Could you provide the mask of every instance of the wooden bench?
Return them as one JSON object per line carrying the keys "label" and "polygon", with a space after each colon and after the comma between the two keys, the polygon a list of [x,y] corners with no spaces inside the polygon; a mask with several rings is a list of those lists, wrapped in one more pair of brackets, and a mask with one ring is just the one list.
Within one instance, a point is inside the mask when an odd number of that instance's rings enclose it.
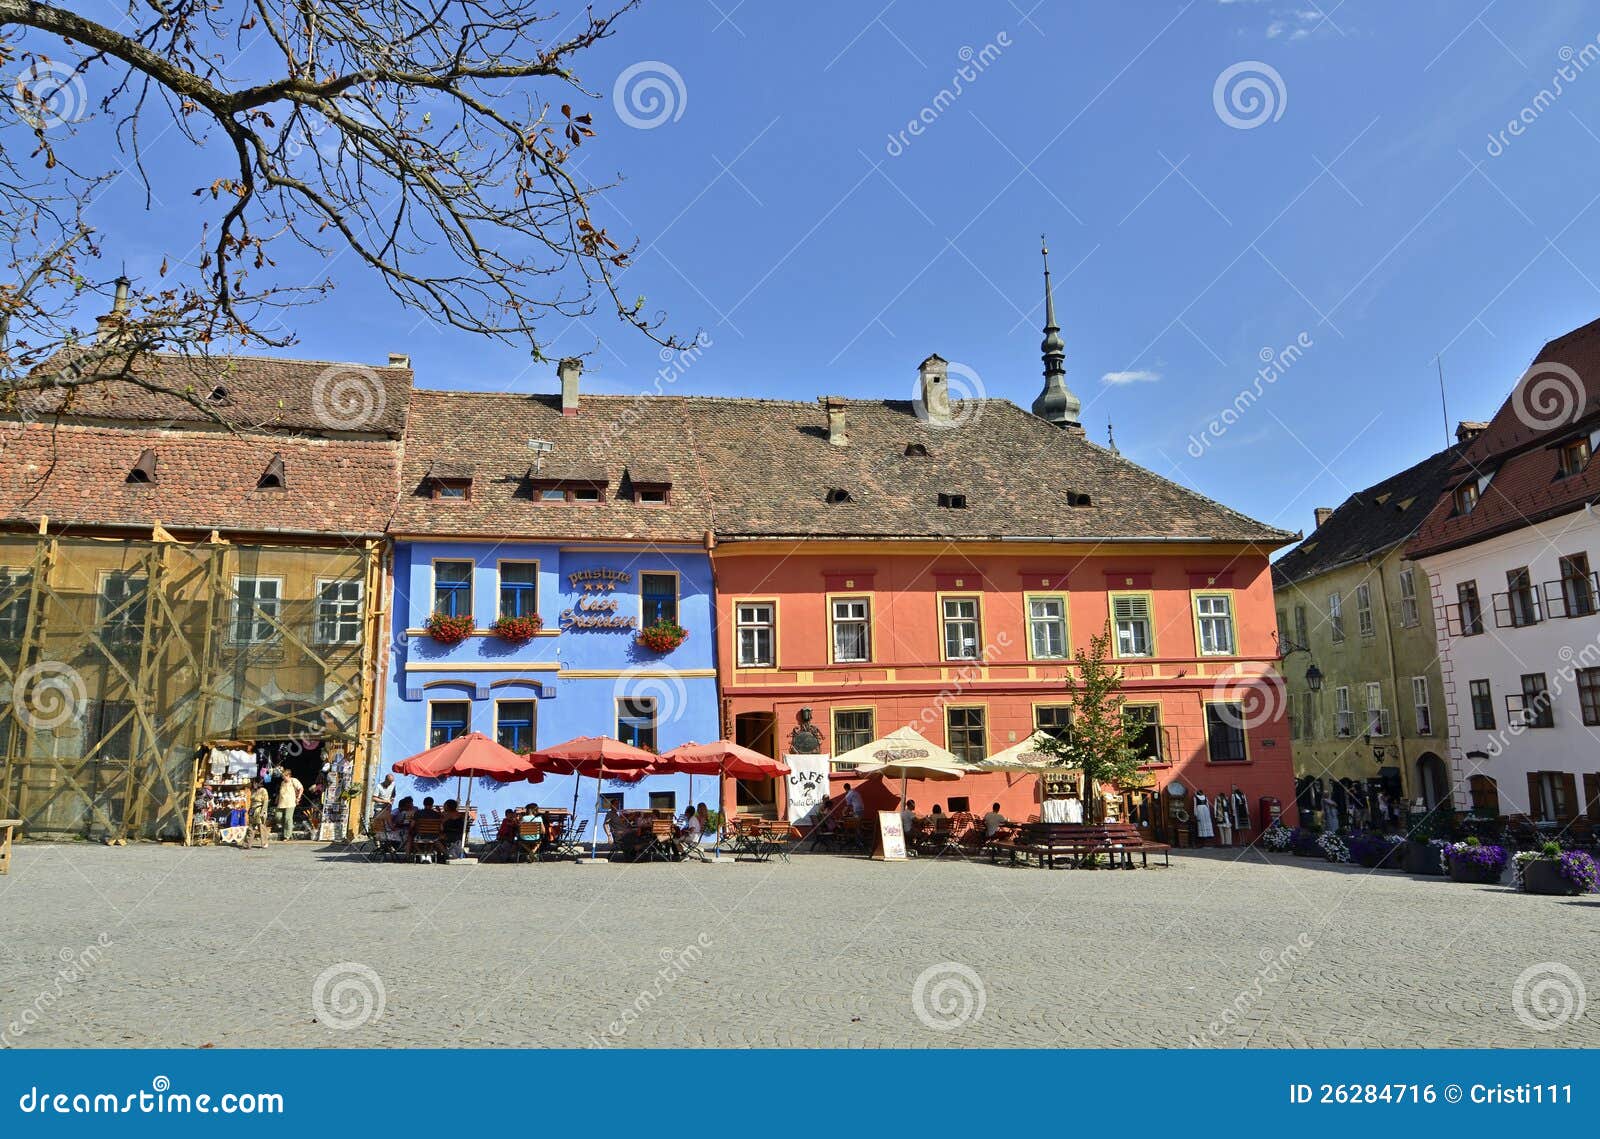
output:
{"label": "wooden bench", "polygon": [[13,835],[14,831],[24,825],[23,819],[0,819],[0,874],[8,874],[10,861]]}
{"label": "wooden bench", "polygon": [[1165,864],[1170,865],[1170,845],[1147,840],[1134,825],[1127,823],[1086,824],[1040,822],[1024,824],[1005,837],[998,834],[986,847],[995,862],[1002,853],[1009,855],[1012,865],[1020,858],[1037,858],[1041,866],[1054,869],[1057,857],[1079,867],[1097,865],[1103,856],[1112,867],[1132,867],[1134,854],[1139,856],[1141,866],[1147,866],[1150,853],[1160,854]]}

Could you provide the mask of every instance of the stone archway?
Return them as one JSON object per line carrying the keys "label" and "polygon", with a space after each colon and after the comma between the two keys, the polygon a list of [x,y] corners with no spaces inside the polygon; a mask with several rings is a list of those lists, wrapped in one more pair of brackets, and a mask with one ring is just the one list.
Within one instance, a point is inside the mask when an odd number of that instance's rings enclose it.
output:
{"label": "stone archway", "polygon": [[1417,775],[1416,787],[1427,809],[1431,811],[1442,803],[1447,804],[1451,801],[1451,795],[1448,772],[1443,760],[1432,751],[1423,753],[1416,761]]}

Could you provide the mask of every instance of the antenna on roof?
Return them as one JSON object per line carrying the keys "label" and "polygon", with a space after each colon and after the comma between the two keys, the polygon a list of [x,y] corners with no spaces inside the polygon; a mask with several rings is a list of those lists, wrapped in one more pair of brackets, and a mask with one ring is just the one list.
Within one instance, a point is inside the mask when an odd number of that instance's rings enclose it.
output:
{"label": "antenna on roof", "polygon": [[541,439],[530,439],[527,444],[528,448],[535,453],[535,473],[542,473],[542,460],[545,455],[553,451],[555,446],[553,442]]}
{"label": "antenna on roof", "polygon": [[1443,417],[1443,424],[1447,449],[1452,443],[1452,438],[1449,415],[1447,409],[1445,384],[1442,369],[1442,354],[1436,353],[1436,366],[1438,370],[1438,379],[1441,402],[1441,410]]}
{"label": "antenna on roof", "polygon": [[1113,455],[1121,455],[1116,443],[1114,437],[1114,429],[1112,423],[1108,417],[1107,427],[1108,437],[1108,448]]}

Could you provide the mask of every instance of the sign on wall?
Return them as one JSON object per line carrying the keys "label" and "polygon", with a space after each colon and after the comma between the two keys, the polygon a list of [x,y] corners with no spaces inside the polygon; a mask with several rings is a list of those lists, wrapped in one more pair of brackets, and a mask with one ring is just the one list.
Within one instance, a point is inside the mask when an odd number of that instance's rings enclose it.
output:
{"label": "sign on wall", "polygon": [[828,796],[829,788],[829,757],[822,755],[792,753],[784,757],[784,763],[789,769],[787,780],[787,812],[790,823],[816,824],[819,820],[819,813]]}
{"label": "sign on wall", "polygon": [[627,586],[631,581],[631,574],[626,571],[598,567],[574,572],[567,575],[570,587],[581,595],[572,607],[565,609],[560,615],[560,624],[563,629],[627,630],[638,627],[638,617],[621,612],[621,598],[617,591],[618,585]]}

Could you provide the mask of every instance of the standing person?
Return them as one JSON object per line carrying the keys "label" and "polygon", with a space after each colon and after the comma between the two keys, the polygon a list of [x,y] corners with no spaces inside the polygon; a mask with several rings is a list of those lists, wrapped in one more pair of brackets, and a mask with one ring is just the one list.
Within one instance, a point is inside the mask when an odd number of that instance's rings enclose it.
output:
{"label": "standing person", "polygon": [[860,817],[864,814],[864,801],[859,791],[851,785],[845,784],[844,802],[847,813],[853,816]]}
{"label": "standing person", "polygon": [[394,775],[391,771],[384,778],[374,789],[373,796],[374,814],[383,809],[392,809],[397,793],[397,782]]}
{"label": "standing person", "polygon": [[284,840],[288,841],[292,837],[294,812],[304,792],[304,786],[287,767],[280,767],[277,806]]}
{"label": "standing person", "polygon": [[259,839],[260,848],[266,849],[268,842],[268,832],[269,796],[263,781],[257,776],[251,780],[248,802],[247,826],[244,845],[247,850],[254,847]]}

